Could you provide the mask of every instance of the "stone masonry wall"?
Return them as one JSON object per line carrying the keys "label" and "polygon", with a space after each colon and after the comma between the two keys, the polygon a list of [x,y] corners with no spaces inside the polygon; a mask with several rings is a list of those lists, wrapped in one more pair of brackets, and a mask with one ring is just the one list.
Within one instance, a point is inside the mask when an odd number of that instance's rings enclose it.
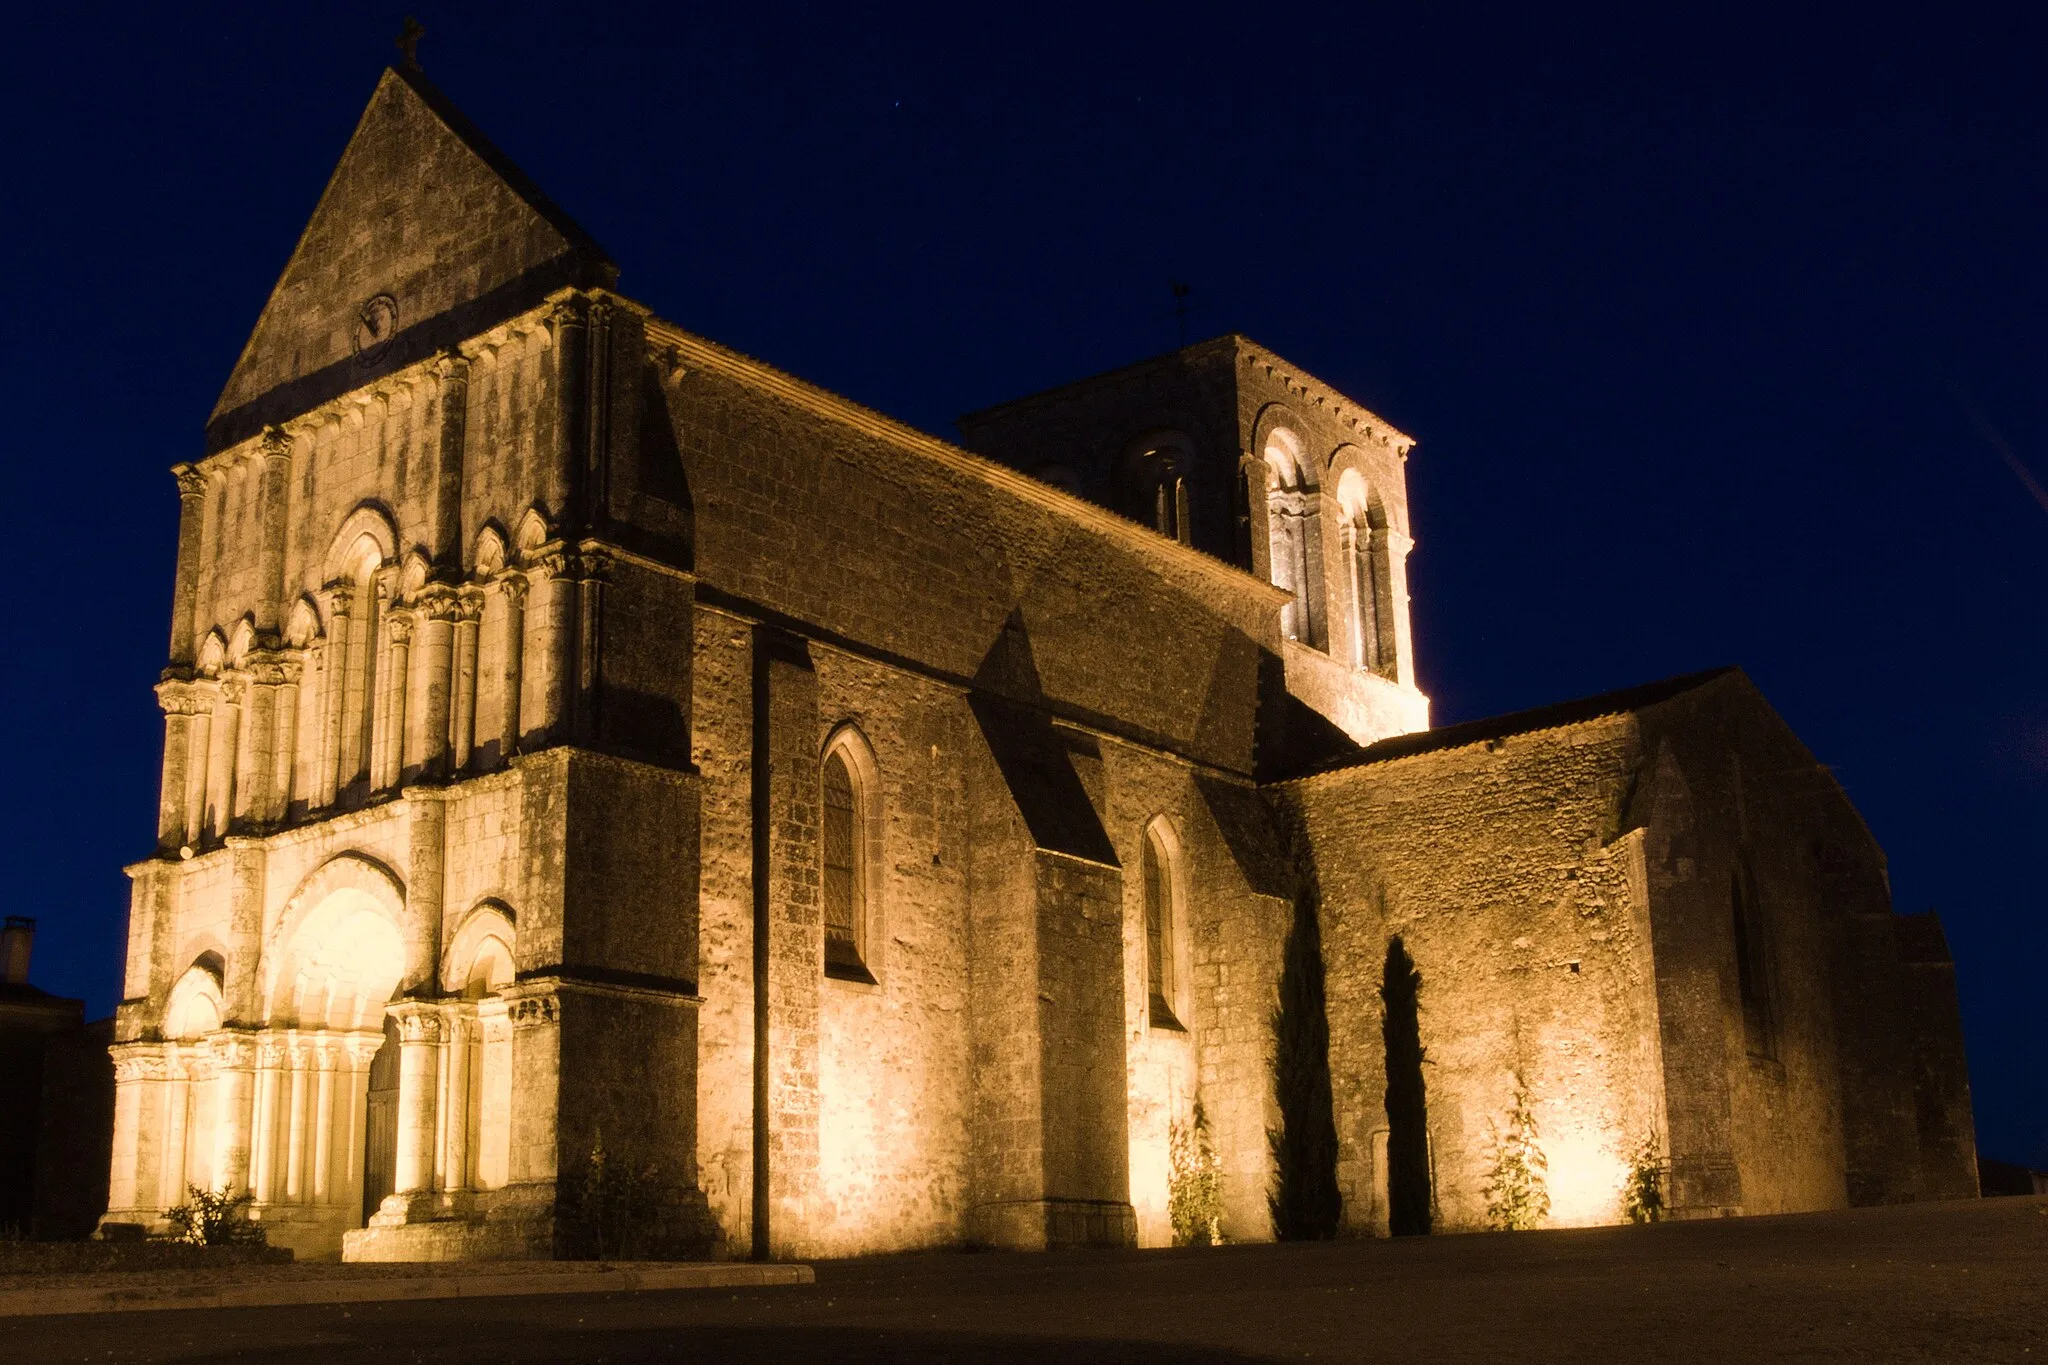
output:
{"label": "stone masonry wall", "polygon": [[1619,826],[1635,753],[1632,726],[1622,717],[1362,766],[1284,786],[1281,799],[1305,828],[1320,883],[1339,1160],[1346,1226],[1385,1231],[1385,1073],[1379,992],[1389,938],[1399,934],[1422,975],[1421,1019],[1438,1226],[1452,1230],[1482,1227],[1495,1133],[1505,1126],[1519,1077],[1531,1096],[1549,1165],[1553,1223],[1566,1225],[1616,1220],[1628,1154],[1641,1139],[1660,1132],[1662,1091],[1644,907],[1633,875],[1638,843]]}

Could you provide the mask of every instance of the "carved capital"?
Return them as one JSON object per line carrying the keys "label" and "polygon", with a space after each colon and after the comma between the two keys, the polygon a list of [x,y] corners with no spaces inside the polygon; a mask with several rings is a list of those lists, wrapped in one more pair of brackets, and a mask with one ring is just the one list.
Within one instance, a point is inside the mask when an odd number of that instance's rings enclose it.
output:
{"label": "carved capital", "polygon": [[223,675],[218,684],[220,700],[226,705],[239,706],[245,703],[250,676],[247,672],[239,671]]}
{"label": "carved capital", "polygon": [[439,1009],[431,1004],[407,1003],[391,1007],[389,1014],[398,1021],[401,1042],[406,1044],[439,1043],[446,1035],[445,1020]]}
{"label": "carved capital", "polygon": [[507,1008],[508,1017],[515,1028],[523,1028],[556,1023],[559,1019],[559,1001],[554,995],[537,995],[515,999],[509,1002]]}
{"label": "carved capital", "polygon": [[181,498],[191,499],[203,496],[207,489],[208,479],[205,473],[191,464],[182,463],[173,467],[172,472],[177,482]]}
{"label": "carved capital", "polygon": [[415,626],[415,619],[411,613],[393,613],[386,618],[385,625],[388,641],[394,645],[407,644],[411,639]]}
{"label": "carved capital", "polygon": [[590,302],[581,295],[570,292],[557,299],[547,317],[547,326],[558,336],[566,329],[581,328],[587,325],[589,318]]}
{"label": "carved capital", "polygon": [[247,1069],[255,1064],[257,1057],[256,1041],[247,1034],[229,1031],[221,1031],[210,1035],[207,1040],[209,1049],[217,1066],[223,1069]]}
{"label": "carved capital", "polygon": [[355,591],[352,585],[341,581],[327,586],[321,590],[327,600],[328,609],[331,617],[345,617],[350,614],[354,603]]}
{"label": "carved capital", "polygon": [[266,462],[276,460],[289,461],[291,454],[292,441],[290,435],[282,428],[274,425],[266,428],[262,434],[257,449],[257,454]]}
{"label": "carved capital", "polygon": [[167,715],[191,716],[205,709],[195,694],[195,684],[192,680],[168,679],[157,684],[155,690],[161,710]]}
{"label": "carved capital", "polygon": [[415,597],[415,608],[423,620],[442,622],[453,621],[460,618],[463,608],[462,599],[456,590],[445,584],[426,584]]}
{"label": "carved capital", "polygon": [[111,1050],[117,1082],[164,1079],[168,1073],[162,1045],[150,1043],[116,1044]]}
{"label": "carved capital", "polygon": [[525,577],[516,571],[506,571],[495,580],[495,584],[504,597],[508,605],[516,608],[523,607],[529,590],[529,584]]}
{"label": "carved capital", "polygon": [[291,1055],[289,1040],[282,1036],[268,1035],[258,1040],[256,1047],[256,1059],[258,1067],[266,1069],[277,1069],[285,1066]]}

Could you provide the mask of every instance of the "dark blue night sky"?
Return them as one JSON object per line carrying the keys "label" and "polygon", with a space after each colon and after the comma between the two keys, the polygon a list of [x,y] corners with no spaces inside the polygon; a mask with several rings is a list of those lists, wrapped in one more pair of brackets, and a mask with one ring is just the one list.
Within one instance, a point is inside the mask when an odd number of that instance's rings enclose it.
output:
{"label": "dark blue night sky", "polygon": [[[1728,662],[1742,664],[1848,790],[1889,852],[1899,908],[1942,910],[1957,958],[1984,1154],[2048,1166],[2048,905],[2038,864],[2048,849],[2048,501],[2019,472],[2048,480],[2048,12],[2035,5],[1811,14],[1640,6],[1565,15],[1420,4],[1309,6],[833,9],[421,4],[426,72],[621,262],[623,290],[692,329],[944,435],[954,415],[1173,347],[1171,280],[1193,284],[1189,338],[1242,330],[1410,431],[1418,666],[1440,722],[1468,719]],[[53,7],[9,25],[0,226],[10,270],[1,383],[12,472],[0,741],[13,839],[7,911],[38,917],[37,983],[109,1010],[117,989],[129,861],[150,850],[162,726],[149,689],[165,657],[176,509],[169,464],[198,455],[202,422],[386,60],[403,10],[279,3],[259,9]]]}

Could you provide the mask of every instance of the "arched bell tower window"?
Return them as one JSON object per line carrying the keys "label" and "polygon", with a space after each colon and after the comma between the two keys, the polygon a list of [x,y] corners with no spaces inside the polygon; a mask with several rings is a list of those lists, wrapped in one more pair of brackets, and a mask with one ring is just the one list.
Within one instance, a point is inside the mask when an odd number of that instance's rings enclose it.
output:
{"label": "arched bell tower window", "polygon": [[1269,435],[1262,453],[1267,469],[1266,499],[1269,576],[1275,585],[1289,592],[1294,600],[1283,609],[1282,624],[1285,637],[1319,648],[1327,648],[1320,517],[1320,495],[1296,434],[1285,428],[1275,428]]}
{"label": "arched bell tower window", "polygon": [[1344,579],[1344,603],[1348,617],[1351,663],[1356,669],[1383,672],[1390,653],[1383,628],[1381,604],[1384,587],[1383,559],[1386,539],[1383,529],[1375,530],[1367,489],[1362,476],[1354,469],[1347,469],[1338,483],[1338,502],[1343,519],[1339,529],[1340,550]]}
{"label": "arched bell tower window", "polygon": [[843,726],[829,741],[821,762],[821,870],[825,974],[831,978],[871,983],[876,980],[874,947],[879,936],[874,931],[881,871],[879,789],[871,750],[855,728]]}
{"label": "arched bell tower window", "polygon": [[1188,478],[1192,467],[1192,445],[1182,432],[1166,431],[1153,433],[1130,445],[1125,456],[1124,471],[1130,514],[1165,536],[1185,544],[1192,544]]}

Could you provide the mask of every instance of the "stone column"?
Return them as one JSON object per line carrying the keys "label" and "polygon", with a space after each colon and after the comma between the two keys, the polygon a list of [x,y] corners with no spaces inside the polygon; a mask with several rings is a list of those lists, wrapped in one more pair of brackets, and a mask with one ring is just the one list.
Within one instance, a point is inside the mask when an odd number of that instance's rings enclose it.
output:
{"label": "stone column", "polygon": [[272,427],[264,432],[256,454],[261,463],[259,488],[260,510],[260,571],[255,609],[255,624],[259,637],[274,639],[281,626],[286,598],[284,581],[287,545],[291,461],[291,440],[280,428]]}
{"label": "stone column", "polygon": [[229,828],[243,829],[267,822],[273,761],[274,717],[277,670],[269,656],[253,656],[246,671],[236,680],[242,698],[233,761],[232,805]]}
{"label": "stone column", "polygon": [[198,585],[201,569],[205,500],[208,481],[204,474],[189,464],[178,464],[173,470],[178,486],[180,501],[177,560],[170,639],[169,662],[173,668],[189,668],[196,656],[196,644],[199,630],[196,618]]}
{"label": "stone column", "polygon": [[185,844],[196,848],[202,844],[207,826],[207,806],[210,776],[213,765],[213,716],[219,693],[219,684],[211,680],[199,680],[192,684],[189,692],[191,713],[187,730],[186,799]]}
{"label": "stone column", "polygon": [[1382,604],[1390,614],[1393,627],[1391,649],[1383,648],[1380,672],[1397,681],[1407,682],[1413,678],[1413,643],[1405,560],[1415,544],[1411,538],[1389,526],[1381,531],[1386,547],[1387,583],[1375,586],[1382,597]]}
{"label": "stone column", "polygon": [[415,627],[413,617],[408,613],[392,612],[386,622],[387,649],[383,653],[384,670],[378,697],[378,713],[373,723],[376,739],[371,790],[390,791],[398,787],[401,778],[404,741],[407,721],[406,703],[410,673],[410,644]]}
{"label": "stone column", "polygon": [[291,652],[277,662],[272,703],[272,764],[269,779],[269,800],[261,818],[268,823],[279,823],[288,819],[296,773],[301,682],[304,675],[305,650]]}
{"label": "stone column", "polygon": [[167,678],[156,687],[160,709],[164,712],[165,732],[159,803],[158,849],[168,853],[187,840],[189,821],[191,742],[195,703],[190,682]]}
{"label": "stone column", "polygon": [[323,1037],[317,1043],[309,1060],[316,1069],[316,1080],[313,1104],[314,1120],[310,1190],[312,1204],[321,1205],[331,1204],[334,1129],[336,1117],[335,1070],[337,1062],[333,1040]]}
{"label": "stone column", "polygon": [[190,1089],[187,1062],[179,1045],[172,1043],[164,1046],[164,1120],[160,1158],[159,1190],[166,1207],[186,1202],[185,1155],[188,1098]]}
{"label": "stone column", "polygon": [[476,1034],[475,1004],[465,1002],[448,1005],[444,1015],[443,1084],[436,1184],[444,1191],[467,1191],[470,1187],[469,1119],[474,1081],[472,1056]]}
{"label": "stone column", "polygon": [[307,1126],[307,1067],[306,1043],[295,1036],[290,1041],[286,1055],[287,1069],[283,1078],[284,1100],[282,1117],[285,1154],[283,1174],[283,1199],[291,1204],[304,1203],[306,1198]]}
{"label": "stone column", "polygon": [[212,1035],[210,1042],[217,1064],[214,1093],[213,1148],[212,1168],[215,1184],[232,1194],[251,1189],[251,1134],[255,1051],[253,1035],[237,1030],[223,1030]]}
{"label": "stone column", "polygon": [[439,1058],[442,1042],[442,1022],[438,1008],[430,1003],[410,999],[392,1004],[388,1011],[399,1023],[401,1044],[394,1191],[375,1217],[380,1225],[403,1224],[414,1210],[430,1204],[435,1163]]}
{"label": "stone column", "polygon": [[449,773],[449,747],[456,622],[460,604],[447,588],[430,588],[417,616],[418,665],[415,669],[415,715],[408,729],[412,738],[404,765],[407,772],[416,771],[421,780],[443,780]]}
{"label": "stone column", "polygon": [[577,629],[570,664],[574,671],[575,686],[568,729],[571,736],[586,743],[600,738],[601,675],[601,634],[607,557],[598,552],[580,556],[580,574],[575,596]]}
{"label": "stone column", "polygon": [[520,745],[522,750],[542,748],[563,738],[572,700],[577,589],[569,556],[559,551],[542,557],[527,570],[533,601],[527,609],[520,708]]}
{"label": "stone column", "polygon": [[327,588],[329,622],[321,672],[321,752],[312,797],[314,807],[325,809],[335,804],[342,778],[344,705],[347,680],[349,627],[354,594],[345,584]]}
{"label": "stone column", "polygon": [[240,752],[240,722],[247,696],[247,675],[223,676],[220,684],[211,735],[207,801],[209,822],[208,833],[215,839],[224,838],[233,825]]}
{"label": "stone column", "polygon": [[254,1109],[251,1128],[250,1187],[257,1204],[277,1202],[280,1184],[277,1173],[280,1073],[287,1052],[282,1036],[260,1033],[256,1040],[256,1059]]}
{"label": "stone column", "polygon": [[368,1069],[383,1040],[381,1032],[373,1034],[350,1034],[346,1042],[346,1091],[343,1177],[339,1189],[341,1201],[353,1217],[362,1204],[366,1133]]}
{"label": "stone column", "polygon": [[483,609],[482,590],[465,586],[458,601],[458,613],[454,625],[454,673],[452,687],[450,734],[450,769],[457,774],[466,772],[470,765],[475,739],[475,728],[480,617]]}
{"label": "stone column", "polygon": [[519,751],[523,695],[526,601],[529,586],[523,577],[507,573],[498,583],[502,599],[500,618],[501,646],[499,653],[502,670],[498,681],[500,718],[499,759],[500,765]]}

